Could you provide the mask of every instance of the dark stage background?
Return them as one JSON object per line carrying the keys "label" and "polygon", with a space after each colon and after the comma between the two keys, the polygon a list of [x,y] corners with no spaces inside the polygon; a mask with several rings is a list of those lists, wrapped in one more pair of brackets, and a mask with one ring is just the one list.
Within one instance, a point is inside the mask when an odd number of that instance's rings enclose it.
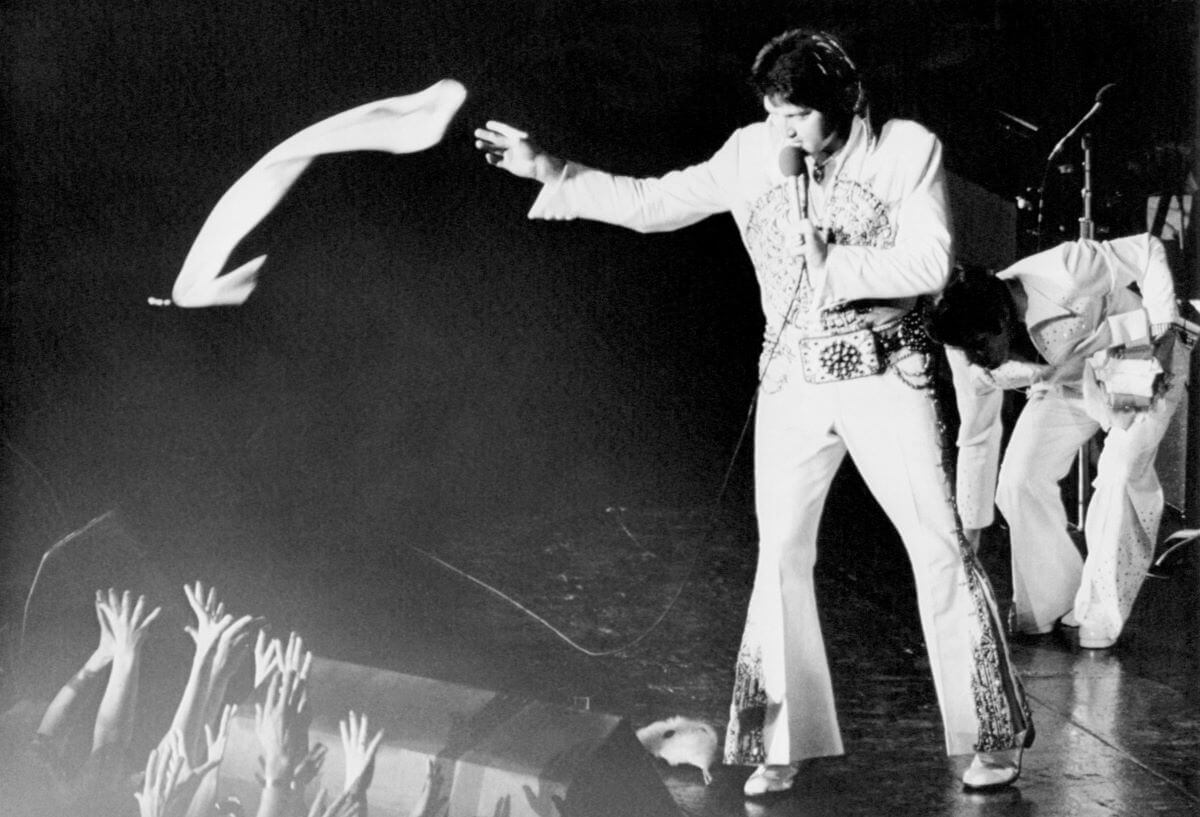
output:
{"label": "dark stage background", "polygon": [[[617,171],[652,174],[707,157],[733,128],[762,114],[743,77],[763,40],[792,24],[830,25],[845,33],[878,92],[877,110],[921,118],[944,138],[950,169],[1010,200],[1037,184],[1048,148],[1086,111],[1100,85],[1120,82],[1096,128],[1097,219],[1102,233],[1144,225],[1144,195],[1180,183],[1194,132],[1196,24],[1191,2],[948,2],[722,2],[718,0],[467,2],[173,0],[159,3],[13,0],[3,10],[6,152],[2,481],[3,621],[13,624],[41,552],[69,531],[111,509],[168,586],[219,572],[225,587],[284,619],[316,604],[334,624],[357,620],[354,586],[385,587],[415,568],[405,542],[429,549],[465,528],[487,529],[513,517],[572,518],[614,506],[707,508],[715,497],[753,391],[761,319],[753,277],[730,218],[716,218],[672,235],[640,236],[599,225],[528,222],[535,187],[486,166],[471,146],[471,131],[490,117],[528,128],[551,150]],[[200,225],[223,191],[272,146],[316,120],[373,99],[414,92],[448,76],[465,84],[469,97],[440,145],[413,155],[349,154],[319,159],[230,262],[268,252],[259,290],[240,308],[190,310],[150,308],[146,296],[166,296]],[[1074,234],[1079,180],[1055,174],[1048,191],[1048,228]],[[272,583],[295,575],[352,588],[328,604]],[[742,452],[725,503],[733,516],[750,517],[749,458]],[[834,500],[869,521],[876,512],[848,476]],[[862,559],[879,541],[842,536],[842,559]],[[754,559],[752,527],[745,525],[745,561]]]}

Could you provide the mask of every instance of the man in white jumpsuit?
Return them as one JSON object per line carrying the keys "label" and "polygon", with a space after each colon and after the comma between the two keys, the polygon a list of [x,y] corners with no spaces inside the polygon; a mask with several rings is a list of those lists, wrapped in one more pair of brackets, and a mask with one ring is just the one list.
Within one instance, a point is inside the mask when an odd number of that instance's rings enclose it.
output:
{"label": "man in white jumpsuit", "polygon": [[[940,142],[914,121],[890,121],[878,135],[871,128],[857,69],[836,39],[824,33],[797,30],[776,37],[758,54],[752,74],[767,113],[766,119],[736,130],[708,161],[655,178],[618,176],[549,156],[524,133],[498,121],[476,131],[476,144],[494,165],[544,184],[529,217],[548,219],[589,218],[645,232],[680,229],[715,213],[731,212],[756,269],[766,324],[756,422],[755,471],[759,558],[735,680],[725,751],[726,763],[758,765],[744,787],[748,797],[789,789],[801,760],[844,753],[812,581],[818,525],[832,479],[847,451],[904,540],[916,578],[919,608],[950,755],[977,753],[963,780],[969,789],[1004,787],[1018,777],[1021,750],[1034,736],[1023,691],[1010,662],[990,586],[961,533],[940,448],[940,420],[932,394],[927,341],[916,306],[920,297],[938,292],[948,279],[950,246]],[[798,148],[812,183],[806,196],[801,180],[783,175],[780,150]]]}
{"label": "man in white jumpsuit", "polygon": [[[1189,354],[1171,324],[1178,316],[1173,282],[1162,243],[1146,234],[1105,241],[1078,240],[1026,257],[993,277],[983,274],[952,282],[931,316],[931,332],[945,344],[955,378],[961,420],[957,493],[961,518],[971,534],[993,522],[993,496],[1010,529],[1013,585],[1012,630],[1023,635],[1049,633],[1059,621],[1078,628],[1081,647],[1100,649],[1112,646],[1121,633],[1153,557],[1164,500],[1154,466],[1155,453],[1186,387]],[[1102,428],[1106,432],[1085,520],[1086,561],[1072,542],[1058,482],[1067,475],[1076,452]],[[997,476],[1002,432],[1000,410],[1003,388],[1028,388],[1028,400],[1015,425]],[[1017,361],[1010,347],[1026,333],[1041,360]]]}

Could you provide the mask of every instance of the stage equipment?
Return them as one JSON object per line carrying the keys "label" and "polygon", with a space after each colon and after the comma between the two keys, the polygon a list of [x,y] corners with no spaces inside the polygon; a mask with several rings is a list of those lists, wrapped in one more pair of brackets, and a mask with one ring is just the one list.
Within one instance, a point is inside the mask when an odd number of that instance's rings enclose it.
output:
{"label": "stage equipment", "polygon": [[[334,796],[343,789],[344,761],[338,722],[350,711],[368,715],[371,733],[382,728],[384,736],[376,756],[373,780],[367,794],[370,815],[383,817],[667,817],[680,813],[648,755],[625,718],[548,704],[501,693],[337,661],[314,658],[308,678],[308,694],[313,716],[310,741],[323,743],[328,750],[321,774],[306,794],[309,803],[321,785]],[[255,812],[261,791],[257,778],[259,748],[254,732],[254,704],[263,694],[261,690],[239,705],[219,775],[219,797],[239,797],[248,815]]]}
{"label": "stage equipment", "polygon": [[[1095,97],[1094,104],[1084,115],[1056,144],[1047,158],[1039,192],[1038,217],[1038,249],[1041,249],[1045,186],[1049,169],[1054,160],[1062,151],[1069,140],[1076,136],[1101,110],[1105,96],[1117,83],[1108,83],[1100,88]],[[1084,526],[1091,485],[1090,475],[1093,449],[1097,444],[1094,439],[1082,444],[1076,458],[1075,523],[1080,531]],[[1083,177],[1081,190],[1082,214],[1078,221],[1080,239],[1089,240],[1094,239],[1094,223],[1092,217],[1092,198],[1091,181],[1092,159],[1090,133],[1084,132],[1081,139]]]}
{"label": "stage equipment", "polygon": [[1067,142],[1075,136],[1102,108],[1104,97],[1117,83],[1108,83],[1099,89],[1095,97],[1094,104],[1090,110],[1071,128],[1053,148],[1047,159],[1047,163],[1052,162],[1064,148]]}

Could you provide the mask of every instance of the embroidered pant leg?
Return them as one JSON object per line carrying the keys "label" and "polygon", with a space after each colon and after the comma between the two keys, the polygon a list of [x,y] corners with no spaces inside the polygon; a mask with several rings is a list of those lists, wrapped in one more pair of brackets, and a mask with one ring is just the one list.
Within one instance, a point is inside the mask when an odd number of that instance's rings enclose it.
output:
{"label": "embroidered pant leg", "polygon": [[846,451],[831,429],[832,386],[790,382],[775,394],[761,393],[756,417],[755,468],[756,507],[760,540],[756,574],[738,659],[724,761],[733,764],[767,763],[782,764],[843,752],[825,649],[817,611],[813,578],[818,524],[831,481]]}
{"label": "embroidered pant leg", "polygon": [[1058,482],[1067,474],[1080,446],[1094,435],[1100,425],[1086,413],[1081,399],[1052,390],[1033,394],[1015,424],[1002,463],[997,484],[996,503],[1006,519],[1010,531],[1013,593],[1013,628],[1020,632],[1047,632],[1058,619],[1072,608],[1082,572],[1082,557],[1068,533],[1068,521]]}
{"label": "embroidered pant leg", "polygon": [[909,556],[916,585],[919,611],[943,721],[947,753],[954,755],[1013,747],[1028,724],[1028,708],[1021,685],[1009,658],[991,586],[962,535],[945,466],[939,411],[931,391],[914,389],[889,371],[882,376],[843,383],[838,428],[862,477],[902,537]]}
{"label": "embroidered pant leg", "polygon": [[1155,454],[1184,391],[1185,381],[1178,377],[1165,396],[1149,412],[1137,415],[1126,429],[1114,425],[1107,434],[1097,466],[1093,495],[1088,506],[1085,529],[1088,552],[1073,610],[1081,624],[1106,637],[1117,638],[1127,620],[1154,555],[1164,503],[1163,493],[1155,468]]}

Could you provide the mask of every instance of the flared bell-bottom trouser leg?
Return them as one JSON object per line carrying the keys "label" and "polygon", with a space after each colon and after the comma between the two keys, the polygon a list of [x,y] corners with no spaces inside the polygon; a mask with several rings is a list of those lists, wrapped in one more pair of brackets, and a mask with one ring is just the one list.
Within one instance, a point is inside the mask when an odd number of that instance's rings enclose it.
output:
{"label": "flared bell-bottom trouser leg", "polygon": [[951,755],[1013,746],[1029,722],[1021,685],[1010,665],[990,586],[962,537],[943,464],[937,411],[928,391],[912,388],[890,372],[882,375],[826,384],[800,383],[798,374],[777,393],[760,395],[756,424],[755,456],[756,502],[760,538],[758,562],[738,664],[726,748],[726,762],[783,764],[843,752],[828,664],[817,612],[813,578],[818,524],[834,473],[847,452],[905,543],[916,579],[919,609],[945,729],[946,748]]}
{"label": "flared bell-bottom trouser leg", "polygon": [[1032,394],[1016,421],[999,472],[995,500],[1009,527],[1011,544],[1014,630],[1027,633],[1048,632],[1059,617],[1072,609],[1074,597],[1079,588],[1083,560],[1068,532],[1068,522],[1059,483],[1068,473],[1080,446],[1096,433],[1100,424],[1085,411],[1082,398],[1064,395],[1055,389]]}
{"label": "flared bell-bottom trouser leg", "polygon": [[1030,401],[1017,421],[1001,468],[996,500],[1011,529],[1015,623],[1020,630],[1047,630],[1064,612],[1073,611],[1080,624],[1102,637],[1117,638],[1129,616],[1153,557],[1163,510],[1163,493],[1155,468],[1155,454],[1186,388],[1186,352],[1179,351],[1171,386],[1150,411],[1136,414],[1128,425],[1113,424],[1105,436],[1085,520],[1086,561],[1081,557],[1067,532],[1067,521],[1057,483],[1068,471],[1078,447],[1100,428],[1099,420],[1089,414],[1083,398],[1051,390]]}
{"label": "flared bell-bottom trouser leg", "polygon": [[[1100,418],[1092,414],[1084,398],[1056,390],[1046,391],[1027,404],[1013,429],[996,488],[996,503],[1008,521],[1013,551],[1013,609],[1019,630],[1047,630],[1063,612],[1073,611],[1081,626],[1105,638],[1120,637],[1151,564],[1163,515],[1163,489],[1154,466],[1154,457],[1187,387],[1188,348],[1177,347],[1168,390],[1150,410],[1134,415],[1132,421],[1111,423],[1098,459],[1084,526],[1087,559],[1082,558],[1069,536],[1058,483],[1070,468],[1076,449],[1100,429]],[[1105,425],[1115,418],[1106,414]]]}

